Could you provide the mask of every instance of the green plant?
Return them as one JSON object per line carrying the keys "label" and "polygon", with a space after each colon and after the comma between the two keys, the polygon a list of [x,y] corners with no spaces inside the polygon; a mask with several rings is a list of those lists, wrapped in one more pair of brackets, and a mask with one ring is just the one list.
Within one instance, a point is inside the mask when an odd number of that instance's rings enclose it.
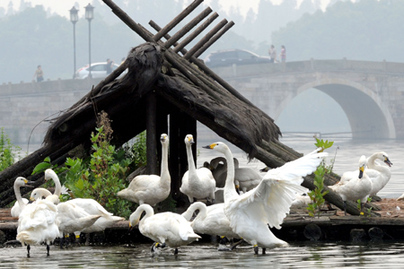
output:
{"label": "green plant", "polygon": [[19,156],[17,152],[18,152],[22,149],[17,146],[13,145],[7,135],[4,131],[4,128],[1,128],[0,137],[0,171],[2,171],[13,164]]}
{"label": "green plant", "polygon": [[[324,196],[329,192],[324,189],[324,177],[326,173],[330,173],[332,169],[333,164],[330,166],[327,166],[324,159],[320,164],[317,169],[314,173],[314,182],[315,188],[308,193],[312,203],[309,203],[307,208],[309,215],[313,217],[317,214],[318,218],[320,215],[320,208],[324,205],[325,201]],[[322,150],[328,149],[332,146],[334,142],[326,140],[319,139],[315,137],[316,141],[315,146],[318,148],[322,148]],[[330,168],[331,167],[331,169],[327,169]]]}
{"label": "green plant", "polygon": [[325,202],[324,196],[328,193],[328,191],[324,191],[324,176],[326,172],[325,166],[321,165],[320,165],[314,173],[315,177],[314,178],[314,184],[316,187],[311,191],[308,194],[311,200],[311,203],[309,203],[307,208],[310,216],[314,217],[316,212],[317,212],[318,218],[320,215],[320,211],[321,207]]}
{"label": "green plant", "polygon": [[[91,133],[91,154],[88,159],[72,158],[67,158],[63,167],[56,167],[52,166],[49,158],[47,158],[41,163],[36,166],[33,173],[39,173],[48,168],[53,168],[59,176],[61,183],[70,189],[73,197],[91,198],[96,200],[109,211],[117,215],[128,218],[134,208],[131,208],[132,204],[128,201],[120,199],[116,196],[117,191],[127,187],[125,180],[129,165],[133,160],[126,157],[125,151],[122,148],[117,150],[114,146],[110,144],[113,132],[107,114],[101,111],[97,125],[96,132]],[[60,200],[71,199],[68,195]]]}

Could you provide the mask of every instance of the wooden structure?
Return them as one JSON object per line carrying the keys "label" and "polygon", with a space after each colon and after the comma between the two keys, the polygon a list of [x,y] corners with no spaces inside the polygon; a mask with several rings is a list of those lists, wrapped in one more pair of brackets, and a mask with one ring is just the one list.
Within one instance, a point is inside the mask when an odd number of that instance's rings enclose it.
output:
{"label": "wooden structure", "polygon": [[[24,176],[36,182],[37,186],[43,183],[42,175],[30,175],[35,165],[49,156],[54,164],[63,164],[67,156],[74,155],[78,147],[90,151],[89,137],[91,132],[95,129],[98,112],[106,111],[112,121],[113,137],[112,143],[119,146],[131,139],[141,132],[147,129],[148,172],[158,173],[158,157],[155,153],[161,149],[158,140],[161,133],[170,132],[170,171],[172,179],[172,195],[174,199],[180,199],[179,187],[181,178],[187,167],[183,138],[190,132],[197,138],[196,121],[201,122],[219,135],[248,153],[249,158],[257,158],[270,167],[278,167],[303,155],[277,141],[281,133],[272,119],[246,99],[232,87],[208,68],[197,57],[201,54],[234,24],[223,19],[190,49],[186,51],[185,46],[212,23],[218,15],[214,13],[202,22],[212,11],[209,7],[205,9],[171,37],[168,33],[204,1],[196,0],[162,29],[151,20],[150,24],[158,31],[154,35],[134,21],[111,0],[103,0],[120,19],[147,42],[132,49],[123,64],[97,85],[85,96],[55,120],[49,128],[42,147],[22,160],[0,173],[0,208],[14,201],[12,185],[16,176]],[[325,198],[341,208],[343,203],[339,196],[331,191]],[[329,174],[326,180],[326,185],[334,184],[339,179],[338,175]],[[308,176],[302,185],[310,189],[315,188],[312,177]],[[347,210],[350,214],[360,214],[355,204],[349,202]],[[183,39],[186,34],[200,22],[200,26]],[[116,79],[126,68],[129,72],[121,78]]]}

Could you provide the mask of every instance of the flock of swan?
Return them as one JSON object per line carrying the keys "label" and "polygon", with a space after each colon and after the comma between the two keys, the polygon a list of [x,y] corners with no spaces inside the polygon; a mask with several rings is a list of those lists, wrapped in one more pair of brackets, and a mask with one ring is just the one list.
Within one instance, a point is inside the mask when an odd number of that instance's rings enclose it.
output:
{"label": "flock of swan", "polygon": [[[168,151],[169,139],[167,134],[162,134],[160,138],[162,146],[162,154],[160,175],[139,175],[132,180],[127,188],[117,192],[118,197],[137,203],[138,207],[129,217],[129,226],[138,226],[140,233],[154,241],[151,251],[168,246],[174,249],[174,254],[178,253],[178,247],[189,244],[201,238],[200,234],[206,234],[223,238],[234,239],[249,243],[256,254],[261,247],[263,253],[269,248],[288,246],[288,243],[278,238],[271,232],[270,228],[280,228],[293,203],[297,200],[297,194],[306,191],[301,185],[303,177],[313,173],[328,154],[320,148],[280,167],[268,170],[262,178],[259,173],[244,170],[238,167],[231,151],[224,142],[213,143],[203,148],[220,152],[225,157],[211,162],[216,168],[221,167],[221,171],[208,169],[207,167],[196,168],[193,158],[191,148],[195,141],[190,134],[185,137],[185,143],[189,170],[183,175],[180,191],[189,198],[190,205],[186,211],[181,214],[170,212],[154,212],[153,206],[166,199],[170,193],[171,179],[168,167]],[[103,230],[114,223],[123,219],[105,210],[99,203],[92,199],[77,198],[64,202],[58,201],[62,187],[58,177],[52,169],[46,169],[45,180],[53,179],[55,186],[54,195],[44,188],[37,188],[31,192],[31,203],[21,197],[20,187],[27,186],[28,181],[22,177],[15,179],[14,188],[17,201],[12,210],[13,216],[18,216],[17,240],[27,247],[27,256],[30,257],[30,245],[45,243],[49,254],[49,244],[57,237],[63,238],[64,234],[74,233],[77,237],[80,233],[89,233]],[[339,183],[329,187],[341,195],[343,201],[360,199],[365,202],[369,195],[375,195],[386,185],[391,175],[389,168],[376,163],[376,160],[381,160],[389,166],[393,165],[385,152],[379,152],[368,158],[361,156],[358,171],[344,173]],[[215,201],[217,189],[223,191],[223,201]],[[236,247],[237,243],[230,248]],[[206,201],[208,205],[200,200]]]}

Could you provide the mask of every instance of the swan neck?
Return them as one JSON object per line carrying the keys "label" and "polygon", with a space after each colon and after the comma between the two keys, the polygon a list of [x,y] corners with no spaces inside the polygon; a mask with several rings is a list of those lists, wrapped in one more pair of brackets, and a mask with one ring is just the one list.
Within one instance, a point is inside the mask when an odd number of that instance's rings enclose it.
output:
{"label": "swan neck", "polygon": [[191,144],[186,143],[186,150],[187,156],[188,168],[189,172],[195,172],[196,170],[195,163],[193,157],[192,149],[191,148]]}
{"label": "swan neck", "polygon": [[389,168],[386,167],[378,164],[376,163],[377,155],[375,154],[373,155],[371,155],[368,160],[367,167],[368,169],[372,169],[376,170],[380,172],[386,173],[390,173],[390,172]]}
{"label": "swan neck", "polygon": [[166,185],[170,185],[171,183],[171,178],[169,173],[168,162],[168,144],[164,143],[163,145],[162,143],[162,149],[161,166],[160,177],[164,179],[169,179],[167,180],[161,180],[160,182]]}
{"label": "swan neck", "polygon": [[225,203],[228,198],[233,198],[231,197],[239,196],[238,195],[235,188],[234,180],[235,174],[235,170],[233,156],[230,150],[231,149],[227,149],[224,153],[226,159],[227,167],[227,172],[224,190],[224,195]]}
{"label": "swan neck", "polygon": [[14,191],[16,199],[20,207],[20,209],[22,209],[26,206],[25,205],[22,198],[20,188],[19,186],[14,185]]}
{"label": "swan neck", "polygon": [[51,177],[54,182],[55,186],[54,196],[55,195],[60,196],[61,194],[62,189],[61,184],[59,178],[56,173],[51,173]]}

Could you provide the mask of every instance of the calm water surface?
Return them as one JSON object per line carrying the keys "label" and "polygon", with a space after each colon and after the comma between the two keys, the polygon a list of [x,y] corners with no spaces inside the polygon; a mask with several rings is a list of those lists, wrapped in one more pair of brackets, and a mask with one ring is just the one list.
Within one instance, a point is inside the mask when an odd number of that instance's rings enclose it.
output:
{"label": "calm water surface", "polygon": [[21,247],[17,248],[4,248],[0,250],[0,268],[232,268],[236,267],[245,268],[339,268],[347,267],[354,268],[403,268],[404,260],[404,243],[384,243],[357,245],[349,244],[323,243],[315,243],[305,242],[301,244],[291,243],[289,247],[268,250],[266,254],[254,255],[251,247],[243,246],[231,252],[217,251],[216,245],[210,244],[200,244],[196,243],[180,248],[177,256],[173,255],[172,249],[163,250],[159,254],[152,256],[150,252],[150,245],[141,244],[134,247],[117,246],[111,247],[90,247],[84,246],[61,250],[56,246],[52,246],[50,256],[46,258],[45,248],[40,246],[32,247],[31,252],[31,258],[26,258],[26,249]]}

